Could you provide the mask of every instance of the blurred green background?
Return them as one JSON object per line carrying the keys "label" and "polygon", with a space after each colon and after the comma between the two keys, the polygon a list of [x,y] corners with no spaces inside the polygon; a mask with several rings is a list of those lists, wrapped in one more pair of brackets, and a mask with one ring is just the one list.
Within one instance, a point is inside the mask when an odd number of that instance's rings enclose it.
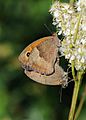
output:
{"label": "blurred green background", "polygon": [[[53,28],[52,23],[52,16],[48,13],[51,4],[51,0],[0,0],[0,120],[67,120],[71,102],[73,86],[73,82],[70,83],[67,88],[63,89],[62,92],[62,101],[60,104],[60,96],[61,86],[48,86],[42,85],[31,80],[24,74],[23,70],[20,65],[18,59],[18,57],[22,50],[30,43],[39,38],[46,36],[51,35],[48,30],[44,27],[44,23],[48,26],[51,31],[55,31],[55,28]],[[86,118],[86,103],[84,103],[84,107],[83,108],[80,116],[80,120],[85,120]],[[82,92],[85,82],[83,82],[81,88],[80,93]],[[79,96],[78,103],[80,99],[80,97]]]}

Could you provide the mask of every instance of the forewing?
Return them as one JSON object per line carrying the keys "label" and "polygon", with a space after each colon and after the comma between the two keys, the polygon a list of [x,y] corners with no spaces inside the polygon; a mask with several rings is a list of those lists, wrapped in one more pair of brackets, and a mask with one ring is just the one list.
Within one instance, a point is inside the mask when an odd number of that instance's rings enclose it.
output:
{"label": "forewing", "polygon": [[55,66],[54,66],[57,56],[58,52],[58,48],[57,47],[58,41],[51,36],[52,37],[50,37],[45,41],[34,48],[30,54],[27,64],[28,67],[29,65],[29,68],[36,72],[43,74],[48,75],[53,73],[55,69]]}

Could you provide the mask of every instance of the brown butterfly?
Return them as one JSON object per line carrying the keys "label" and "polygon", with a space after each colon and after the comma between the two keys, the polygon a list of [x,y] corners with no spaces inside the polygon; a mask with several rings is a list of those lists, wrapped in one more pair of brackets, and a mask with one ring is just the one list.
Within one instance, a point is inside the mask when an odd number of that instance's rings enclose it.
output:
{"label": "brown butterfly", "polygon": [[56,34],[51,35],[53,36],[44,37],[40,39],[39,39],[36,41],[27,46],[22,52],[19,57],[19,61],[20,61],[26,75],[33,80],[40,83],[48,85],[60,85],[64,86],[67,85],[67,74],[65,74],[65,73],[61,66],[59,66],[59,62],[58,47],[60,46],[60,42],[59,39],[58,39]]}

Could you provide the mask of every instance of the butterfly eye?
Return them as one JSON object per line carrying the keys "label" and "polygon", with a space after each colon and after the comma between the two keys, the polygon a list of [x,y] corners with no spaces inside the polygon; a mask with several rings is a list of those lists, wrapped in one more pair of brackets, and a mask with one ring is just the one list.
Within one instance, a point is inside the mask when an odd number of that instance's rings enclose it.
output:
{"label": "butterfly eye", "polygon": [[30,53],[29,51],[28,53],[27,51],[26,56],[29,57]]}

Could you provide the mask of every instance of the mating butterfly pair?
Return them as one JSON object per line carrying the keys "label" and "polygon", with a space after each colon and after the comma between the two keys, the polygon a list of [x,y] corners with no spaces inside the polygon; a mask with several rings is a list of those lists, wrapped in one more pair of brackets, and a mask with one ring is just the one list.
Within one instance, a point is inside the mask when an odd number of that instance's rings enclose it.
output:
{"label": "mating butterfly pair", "polygon": [[19,61],[20,61],[26,75],[33,80],[42,84],[51,85],[60,85],[64,86],[67,85],[68,78],[66,73],[64,71],[60,65],[59,67],[59,59],[58,50],[60,43],[59,39],[58,39],[56,34],[51,35],[53,36],[44,37],[32,43],[25,48],[22,52],[19,57]]}

